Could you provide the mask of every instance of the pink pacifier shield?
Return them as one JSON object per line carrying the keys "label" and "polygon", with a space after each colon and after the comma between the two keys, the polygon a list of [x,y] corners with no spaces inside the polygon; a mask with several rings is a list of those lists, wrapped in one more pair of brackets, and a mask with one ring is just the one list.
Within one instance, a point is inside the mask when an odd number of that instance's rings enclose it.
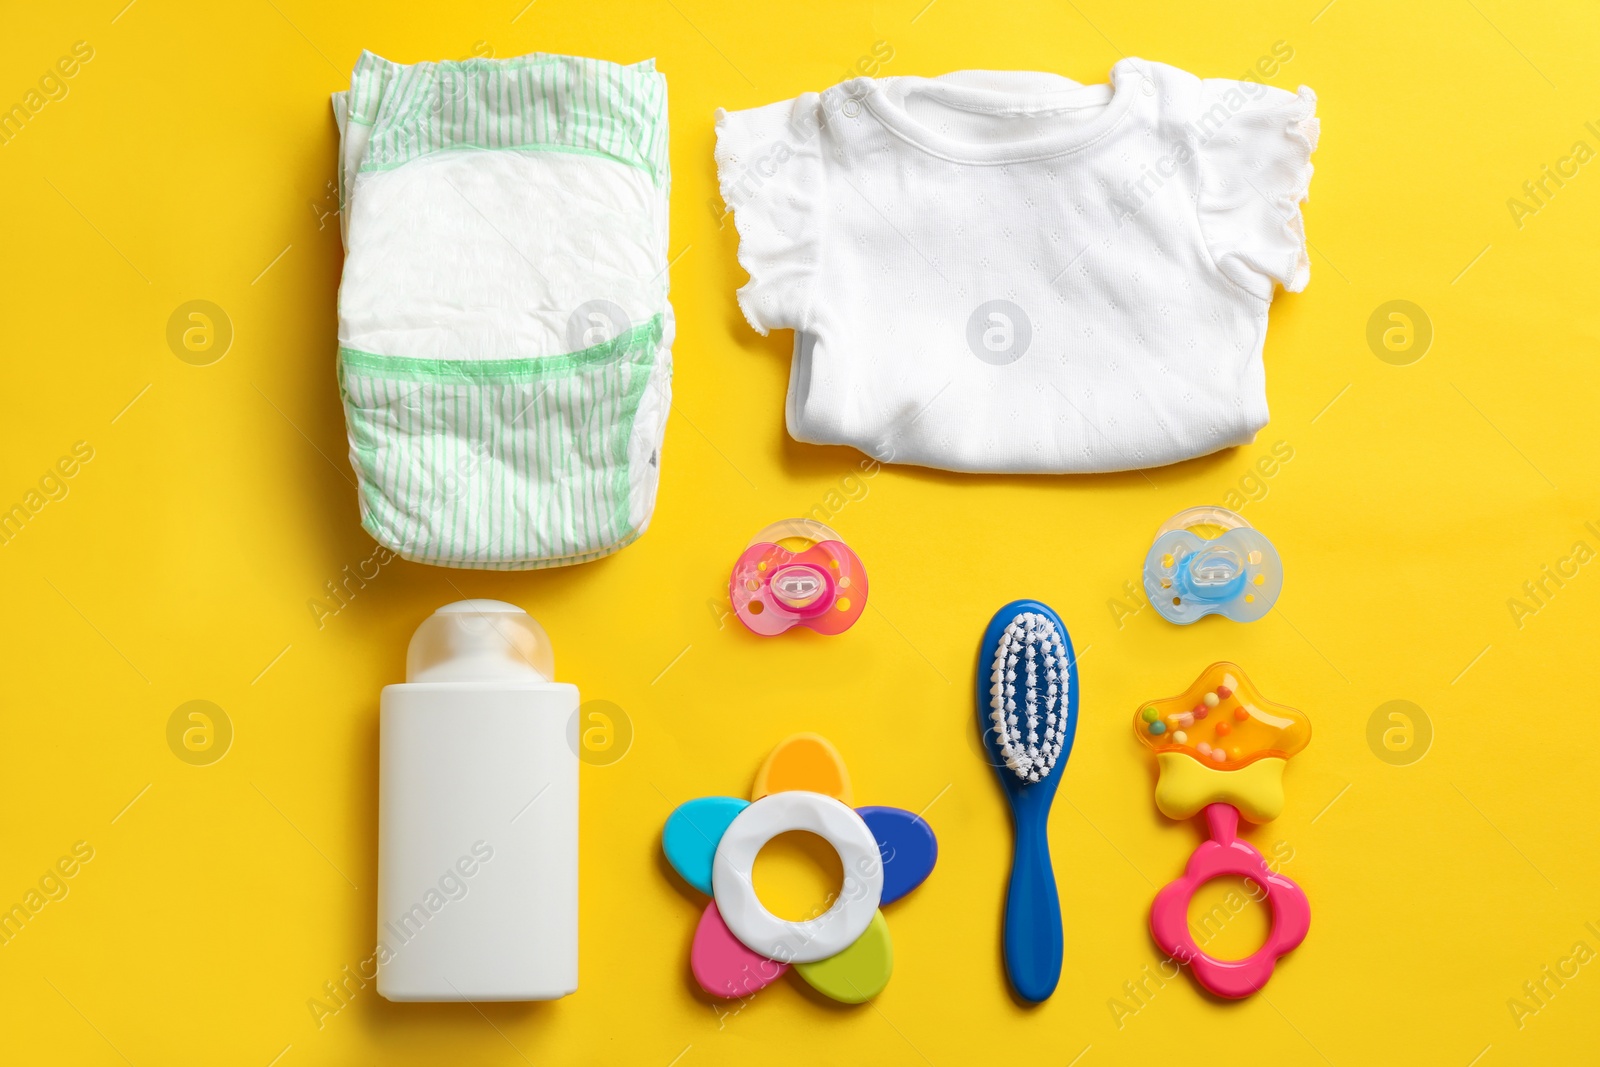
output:
{"label": "pink pacifier shield", "polygon": [[829,635],[842,633],[857,621],[864,610],[868,591],[866,572],[858,557],[831,529],[813,520],[791,519],[771,525],[759,533],[735,563],[730,580],[730,598],[736,615],[749,630],[763,636],[776,636],[798,625]]}

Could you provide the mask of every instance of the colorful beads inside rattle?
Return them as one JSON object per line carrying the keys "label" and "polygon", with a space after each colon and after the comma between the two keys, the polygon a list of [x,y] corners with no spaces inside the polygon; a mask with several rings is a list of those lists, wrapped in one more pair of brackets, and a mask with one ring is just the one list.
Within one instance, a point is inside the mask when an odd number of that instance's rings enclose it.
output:
{"label": "colorful beads inside rattle", "polygon": [[1135,725],[1140,741],[1157,752],[1181,752],[1218,769],[1231,770],[1267,756],[1287,757],[1303,748],[1309,739],[1309,722],[1301,712],[1265,700],[1232,664],[1213,664],[1184,694],[1147,704],[1140,709]]}

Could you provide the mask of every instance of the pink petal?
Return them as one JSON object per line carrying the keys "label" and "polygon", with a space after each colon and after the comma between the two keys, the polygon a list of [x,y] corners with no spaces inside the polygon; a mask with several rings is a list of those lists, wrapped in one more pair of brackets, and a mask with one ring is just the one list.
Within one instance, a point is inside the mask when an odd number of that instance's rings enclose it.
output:
{"label": "pink petal", "polygon": [[781,977],[789,969],[788,965],[751,951],[730,932],[713,900],[707,906],[697,927],[691,949],[691,969],[697,982],[708,994],[725,999],[738,999],[751,995]]}

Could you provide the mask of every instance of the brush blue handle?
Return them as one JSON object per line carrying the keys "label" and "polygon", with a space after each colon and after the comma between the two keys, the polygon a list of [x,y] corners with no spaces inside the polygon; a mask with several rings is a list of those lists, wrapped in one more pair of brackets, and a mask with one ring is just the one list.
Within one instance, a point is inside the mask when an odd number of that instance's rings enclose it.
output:
{"label": "brush blue handle", "polygon": [[1016,811],[1015,851],[1004,920],[1004,951],[1008,974],[1016,993],[1031,1003],[1038,1003],[1050,997],[1059,982],[1063,959],[1063,930],[1056,883],[1051,866],[1046,829],[1048,810],[1026,805]]}

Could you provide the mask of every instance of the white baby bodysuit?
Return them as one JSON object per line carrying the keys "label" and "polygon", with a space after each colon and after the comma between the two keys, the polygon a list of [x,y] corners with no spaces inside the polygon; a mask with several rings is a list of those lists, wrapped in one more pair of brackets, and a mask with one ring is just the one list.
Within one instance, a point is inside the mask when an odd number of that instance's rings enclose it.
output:
{"label": "white baby bodysuit", "polygon": [[1292,93],[1251,81],[1201,79],[1170,66],[1131,58],[1116,63],[1108,85],[1084,86],[1053,74],[970,71],[935,77],[858,78],[817,94],[717,117],[717,161],[722,197],[736,218],[740,262],[751,276],[737,297],[752,328],[796,330],[787,408],[788,430],[801,442],[852,445],[880,459],[957,470],[1003,472],[1094,472],[1152,467],[1250,442],[1267,420],[1262,350],[1274,284],[1299,292],[1310,276],[1299,204],[1307,196],[1318,129],[1313,92]]}

